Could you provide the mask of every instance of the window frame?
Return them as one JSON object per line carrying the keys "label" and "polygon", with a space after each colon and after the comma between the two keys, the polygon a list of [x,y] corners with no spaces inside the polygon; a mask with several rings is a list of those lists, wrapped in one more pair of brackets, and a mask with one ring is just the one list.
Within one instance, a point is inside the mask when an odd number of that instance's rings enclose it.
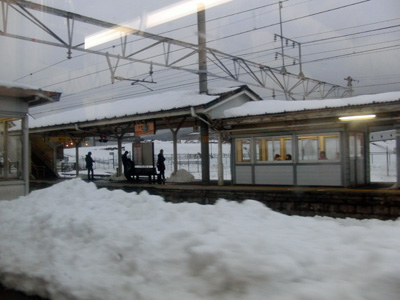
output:
{"label": "window frame", "polygon": [[[255,151],[255,163],[260,164],[293,163],[294,161],[294,156],[293,151],[294,153],[293,135],[281,135],[277,136],[262,136],[254,137]],[[286,143],[288,140],[291,145],[291,159],[289,160],[282,159],[278,160],[274,160],[275,154],[279,154],[282,158],[288,154],[286,148]],[[275,142],[279,142],[279,153],[278,153],[274,149],[270,160],[269,157],[270,157],[269,153],[268,141],[273,142],[272,146]],[[259,141],[264,141],[264,147],[259,148]],[[259,157],[261,156],[267,159],[265,160],[260,160]]]}
{"label": "window frame", "polygon": [[[307,163],[336,163],[341,161],[342,154],[341,139],[341,132],[326,132],[324,133],[318,133],[314,134],[312,133],[304,134],[300,134],[296,135],[297,151],[298,155],[297,156],[297,161],[302,164]],[[305,160],[301,158],[302,148],[301,150],[300,141],[302,140],[306,140],[311,138],[317,142],[316,155],[316,159]],[[327,149],[326,140],[327,138],[331,138],[335,136],[338,145],[335,158],[331,158],[321,159],[320,157],[321,151],[327,153]]]}
{"label": "window frame", "polygon": [[[239,138],[235,138],[235,146],[234,144],[235,150],[235,164],[252,164],[253,162],[253,138],[251,137],[243,137]],[[238,147],[239,142],[245,141],[243,140],[247,140],[248,142],[249,148],[248,152],[249,154],[249,158],[248,160],[244,160],[243,157],[243,143],[241,143],[241,147]],[[241,159],[241,160],[238,159],[240,155]]]}

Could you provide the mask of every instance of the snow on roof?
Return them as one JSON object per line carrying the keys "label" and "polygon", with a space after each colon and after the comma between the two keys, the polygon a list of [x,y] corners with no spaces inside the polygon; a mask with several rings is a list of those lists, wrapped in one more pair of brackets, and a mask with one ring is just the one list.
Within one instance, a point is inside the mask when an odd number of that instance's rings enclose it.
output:
{"label": "snow on roof", "polygon": [[94,105],[86,106],[71,110],[35,119],[30,118],[30,128],[34,128],[58,125],[97,120],[114,118],[163,111],[207,104],[208,103],[219,98],[219,95],[212,95],[200,94],[195,91],[172,91],[166,93],[127,99],[110,102]]}
{"label": "snow on roof", "polygon": [[0,80],[0,85],[1,87],[12,88],[31,89],[29,90],[41,90],[37,87],[36,87],[29,85],[20,83],[4,81]]}
{"label": "snow on roof", "polygon": [[61,93],[50,91],[46,91],[36,87],[30,85],[12,82],[0,81],[0,96],[4,97],[8,97],[19,98],[29,103],[29,107],[31,107],[48,103],[58,101],[61,95]]}
{"label": "snow on roof", "polygon": [[224,111],[224,117],[228,118],[248,116],[280,113],[307,110],[330,108],[370,104],[375,103],[380,103],[391,102],[400,100],[400,92],[391,92],[382,94],[355,96],[357,97],[335,99],[323,100],[300,100],[296,101],[274,100],[265,100],[252,102],[248,102],[238,107],[231,108]]}

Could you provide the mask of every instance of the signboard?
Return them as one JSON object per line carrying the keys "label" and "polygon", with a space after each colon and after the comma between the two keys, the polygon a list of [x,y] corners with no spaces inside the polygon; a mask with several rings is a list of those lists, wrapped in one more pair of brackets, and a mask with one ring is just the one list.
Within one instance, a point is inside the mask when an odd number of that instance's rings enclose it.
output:
{"label": "signboard", "polygon": [[144,135],[151,135],[155,134],[154,126],[154,122],[147,122],[149,123],[137,124],[135,126],[135,135],[141,136]]}
{"label": "signboard", "polygon": [[148,122],[146,123],[140,124],[136,124],[134,128],[135,134],[136,136],[149,135],[154,135],[155,133],[155,129],[154,122]]}
{"label": "signboard", "polygon": [[154,143],[152,142],[148,142],[144,143],[132,143],[133,159],[135,165],[150,165],[154,166]]}
{"label": "signboard", "polygon": [[370,134],[370,141],[381,141],[392,140],[396,139],[396,130],[387,130],[389,131],[374,132]]}

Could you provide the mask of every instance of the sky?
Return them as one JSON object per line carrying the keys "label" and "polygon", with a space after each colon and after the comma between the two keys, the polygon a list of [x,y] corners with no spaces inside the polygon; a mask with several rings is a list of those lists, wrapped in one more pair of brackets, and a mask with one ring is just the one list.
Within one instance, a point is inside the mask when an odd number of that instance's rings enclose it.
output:
{"label": "sky", "polygon": [[[366,1],[330,0],[326,1],[308,0],[290,0],[282,2],[282,35],[301,45],[303,73],[308,77],[343,86],[348,85],[344,78],[352,76],[355,95],[398,91],[400,79],[400,51],[400,3],[396,0],[374,0]],[[152,79],[149,73],[151,65],[135,62],[119,61],[114,75],[125,79],[153,81],[155,83],[138,83],[132,86],[129,80],[111,82],[111,76],[106,57],[72,50],[72,59],[67,58],[67,49],[0,36],[0,61],[1,65],[0,80],[29,84],[44,89],[62,92],[60,107],[66,108],[163,92],[173,89],[198,90],[198,75],[179,70],[173,70],[154,65]],[[274,42],[274,34],[280,34],[278,1],[253,1],[233,0],[206,10],[206,38],[208,47],[258,63],[280,69],[282,65],[280,41]],[[42,1],[32,0],[41,4],[116,24],[125,24],[135,20],[141,21],[140,30],[193,44],[197,43],[197,18],[194,14],[153,27],[144,26],[147,16],[181,1],[164,0],[134,1],[120,0],[111,2],[100,0],[94,5],[89,1]],[[10,8],[8,14],[7,33],[56,42],[54,38],[49,37],[35,26]],[[282,99],[282,92],[258,88],[253,81],[244,75],[240,77],[241,83],[209,77],[209,88],[237,85],[247,82],[265,99],[271,99],[273,94]],[[67,41],[67,23],[65,19],[34,11],[29,11],[63,39]],[[102,28],[76,21],[73,33],[73,45],[79,44],[87,37],[99,32]],[[161,45],[132,56],[138,59],[151,61],[155,64],[165,61],[164,49]],[[131,54],[151,44],[155,41],[136,37],[129,37],[126,52]],[[115,55],[123,54],[118,40],[91,48]],[[285,66],[290,73],[299,74],[299,65],[292,66],[292,60],[285,56]],[[298,60],[298,47],[284,47],[284,54]],[[197,56],[182,60],[180,66],[196,68]],[[184,51],[171,47],[170,62],[183,56]],[[208,60],[208,70],[220,76],[225,74]],[[111,66],[116,67],[117,58],[110,58]]]}
{"label": "sky", "polygon": [[229,300],[328,300],[347,299],[352,300],[397,299],[400,292],[400,221],[364,220],[290,216],[276,213],[257,201],[247,200],[241,203],[221,199],[214,205],[201,205],[193,203],[174,204],[165,202],[162,197],[149,195],[146,191],[139,194],[101,189],[81,179],[72,179],[10,201],[0,201],[0,280],[3,285],[52,299],[85,300],[133,299],[138,300]]}

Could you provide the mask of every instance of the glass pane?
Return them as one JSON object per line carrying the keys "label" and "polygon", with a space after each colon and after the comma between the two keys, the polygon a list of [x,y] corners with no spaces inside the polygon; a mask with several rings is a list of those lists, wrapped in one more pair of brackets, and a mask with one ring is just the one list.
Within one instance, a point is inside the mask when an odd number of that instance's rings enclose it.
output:
{"label": "glass pane", "polygon": [[285,160],[292,160],[292,152],[293,154],[292,147],[292,142],[291,138],[285,138],[284,142],[285,152],[284,150],[285,154]]}
{"label": "glass pane", "polygon": [[18,136],[10,136],[8,140],[9,143],[8,156],[9,167],[8,168],[9,173],[8,176],[9,179],[22,179],[22,146],[21,135],[16,135]]}
{"label": "glass pane", "polygon": [[239,162],[250,162],[251,160],[251,158],[250,139],[240,139],[236,140],[236,161]]}
{"label": "glass pane", "polygon": [[[272,161],[291,160],[292,147],[291,138],[289,137],[276,137],[272,138],[262,138],[256,140],[256,155],[257,161]],[[287,158],[286,155],[288,154],[290,155]]]}
{"label": "glass pane", "polygon": [[326,159],[332,160],[336,160],[340,159],[340,146],[339,137],[338,135],[335,135],[327,137],[324,140],[324,150],[326,155]]}
{"label": "glass pane", "polygon": [[270,156],[269,155],[269,160],[273,160],[277,161],[281,160],[281,155],[280,144],[279,140],[278,140],[273,139],[268,141],[268,145]]}
{"label": "glass pane", "polygon": [[362,133],[358,133],[356,136],[356,143],[357,145],[356,150],[356,154],[357,158],[363,158],[364,156],[364,152],[363,141],[364,135]]}
{"label": "glass pane", "polygon": [[0,150],[1,148],[0,157],[0,178],[5,180],[10,179],[22,179],[22,139],[21,124],[21,120],[14,120],[0,123]]}
{"label": "glass pane", "polygon": [[300,161],[304,161],[317,160],[319,156],[318,149],[318,143],[317,136],[308,136],[306,137],[300,137],[298,138],[299,158]]}

